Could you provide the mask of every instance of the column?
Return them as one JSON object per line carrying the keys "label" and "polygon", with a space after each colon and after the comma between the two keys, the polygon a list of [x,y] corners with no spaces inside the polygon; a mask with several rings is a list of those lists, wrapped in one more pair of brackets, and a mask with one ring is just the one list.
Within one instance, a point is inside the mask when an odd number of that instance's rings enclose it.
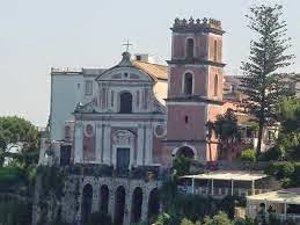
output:
{"label": "column", "polygon": [[231,196],[235,195],[234,194],[234,180],[232,178],[231,183]]}
{"label": "column", "polygon": [[251,195],[255,195],[255,180],[252,180],[251,193]]}
{"label": "column", "polygon": [[131,223],[131,217],[132,197],[133,193],[131,192],[127,194],[126,193],[125,200],[125,207],[124,211],[125,209],[124,216],[124,224],[126,225],[130,225]]}
{"label": "column", "polygon": [[104,136],[103,143],[103,150],[102,148],[103,154],[103,162],[108,165],[111,165],[112,163],[112,154],[111,156],[112,150],[110,144],[110,130],[111,130],[109,125],[105,124],[103,124],[103,133],[104,131],[103,138]]}
{"label": "column", "polygon": [[138,126],[137,148],[137,165],[143,165],[143,159],[144,155],[143,155],[144,139],[144,130],[142,125],[140,123]]}
{"label": "column", "polygon": [[82,155],[83,141],[82,126],[83,126],[81,122],[77,122],[75,125],[75,136],[74,157],[74,163],[80,163],[82,159]]}
{"label": "column", "polygon": [[[143,201],[142,206],[141,221],[146,221],[148,216],[148,204],[150,192],[147,190],[148,191],[144,190],[143,191]],[[151,190],[150,188],[149,190]]]}
{"label": "column", "polygon": [[214,194],[214,181],[215,180],[211,179],[211,196],[215,195]]}
{"label": "column", "polygon": [[192,194],[195,194],[195,178],[192,178]]}
{"label": "column", "polygon": [[145,164],[147,165],[152,164],[152,160],[153,146],[153,129],[151,124],[147,124],[145,128],[146,130],[146,137],[145,142],[146,140],[145,147]]}
{"label": "column", "polygon": [[100,123],[96,123],[96,163],[102,163],[102,161],[101,157],[103,149],[102,146],[103,139],[102,134],[102,124]]}
{"label": "column", "polygon": [[287,218],[287,204],[285,199],[284,201],[284,218],[285,222]]}
{"label": "column", "polygon": [[114,184],[112,182],[111,185],[110,183],[108,187],[109,189],[109,195],[108,210],[108,214],[111,215],[112,222],[114,221],[115,215],[115,201],[116,189],[114,188],[113,187]]}

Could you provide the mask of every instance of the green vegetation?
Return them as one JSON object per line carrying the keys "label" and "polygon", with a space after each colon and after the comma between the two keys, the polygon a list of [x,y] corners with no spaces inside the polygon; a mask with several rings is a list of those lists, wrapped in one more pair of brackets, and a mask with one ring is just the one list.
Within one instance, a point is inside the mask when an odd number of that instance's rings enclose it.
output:
{"label": "green vegetation", "polygon": [[246,106],[249,110],[249,112],[257,118],[259,127],[258,128],[258,144],[256,149],[258,154],[261,152],[261,142],[263,135],[263,130],[266,125],[270,124],[276,120],[276,106],[282,97],[292,95],[288,85],[282,78],[287,75],[279,72],[281,70],[292,64],[291,60],[295,57],[291,54],[287,53],[290,47],[290,39],[286,37],[286,30],[287,24],[282,18],[282,6],[278,5],[271,6],[261,5],[250,8],[250,14],[247,16],[249,23],[248,27],[254,32],[255,37],[250,43],[250,55],[247,61],[242,63],[242,70],[244,71],[243,86],[243,93],[248,96],[248,100]]}
{"label": "green vegetation", "polygon": [[31,225],[31,219],[32,213],[31,208],[31,204],[23,201],[21,201],[15,198],[6,196],[7,197],[0,197],[0,223],[6,225]]}
{"label": "green vegetation", "polygon": [[241,154],[240,158],[243,162],[244,161],[256,162],[256,152],[253,148],[249,148],[241,152]]}
{"label": "green vegetation", "polygon": [[0,117],[0,194],[0,224],[11,225],[31,225],[31,216],[32,201],[34,190],[35,173],[36,171],[35,167],[38,160],[39,146],[39,133],[36,127],[29,122],[21,118],[15,117]]}

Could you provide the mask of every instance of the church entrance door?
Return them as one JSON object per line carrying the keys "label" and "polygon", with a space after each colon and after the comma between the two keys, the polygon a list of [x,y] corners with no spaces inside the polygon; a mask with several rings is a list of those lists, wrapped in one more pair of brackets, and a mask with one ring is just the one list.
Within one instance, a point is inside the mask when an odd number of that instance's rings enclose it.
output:
{"label": "church entrance door", "polygon": [[118,172],[123,173],[127,171],[128,171],[130,162],[130,148],[117,148],[117,163],[116,167]]}

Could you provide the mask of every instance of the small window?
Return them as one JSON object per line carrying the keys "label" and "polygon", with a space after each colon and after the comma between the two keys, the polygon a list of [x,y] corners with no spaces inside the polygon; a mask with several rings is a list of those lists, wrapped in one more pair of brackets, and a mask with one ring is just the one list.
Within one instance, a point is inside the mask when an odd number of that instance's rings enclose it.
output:
{"label": "small window", "polygon": [[85,95],[89,96],[93,94],[93,81],[89,80],[88,80],[86,81],[85,82]]}
{"label": "small window", "polygon": [[189,95],[193,94],[192,93],[193,83],[193,75],[190,73],[186,73],[184,76],[184,94]]}
{"label": "small window", "polygon": [[122,113],[132,113],[132,97],[131,93],[127,92],[125,92],[120,95],[120,108],[119,112]]}
{"label": "small window", "polygon": [[217,57],[218,52],[217,48],[218,48],[217,40],[214,40],[214,61],[217,61],[218,55]]}
{"label": "small window", "polygon": [[218,75],[215,75],[214,80],[214,96],[218,96]]}
{"label": "small window", "polygon": [[187,58],[193,58],[194,56],[194,43],[193,39],[188,39],[186,45]]}
{"label": "small window", "polygon": [[186,114],[185,119],[185,120],[186,125],[189,121],[189,118]]}

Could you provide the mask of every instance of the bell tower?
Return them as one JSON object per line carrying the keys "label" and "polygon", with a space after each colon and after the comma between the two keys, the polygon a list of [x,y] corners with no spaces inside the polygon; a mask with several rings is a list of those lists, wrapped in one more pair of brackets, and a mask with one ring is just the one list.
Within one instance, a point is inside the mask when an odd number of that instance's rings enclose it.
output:
{"label": "bell tower", "polygon": [[199,19],[195,20],[192,18],[188,19],[175,19],[172,29],[172,43],[171,58],[168,62],[169,66],[169,76],[167,105],[168,111],[167,133],[166,144],[167,149],[172,152],[173,156],[177,154],[183,154],[203,162],[218,160],[217,148],[218,144],[215,140],[208,140],[207,136],[208,130],[206,125],[208,121],[214,121],[217,115],[222,113],[223,83],[223,67],[226,65],[222,63],[222,36],[224,33],[221,26],[221,22],[213,19]]}

